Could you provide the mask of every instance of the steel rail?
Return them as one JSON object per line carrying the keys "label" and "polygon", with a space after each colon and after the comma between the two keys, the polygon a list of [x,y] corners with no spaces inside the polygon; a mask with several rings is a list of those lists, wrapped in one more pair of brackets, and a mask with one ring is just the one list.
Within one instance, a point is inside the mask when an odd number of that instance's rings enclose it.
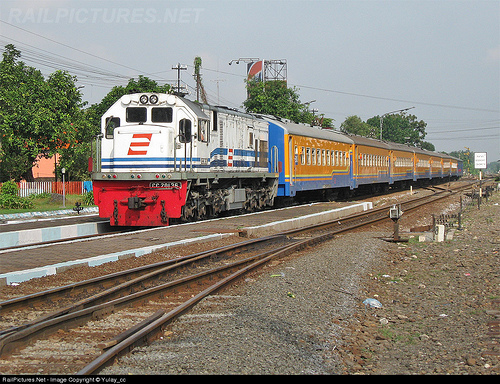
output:
{"label": "steel rail", "polygon": [[[192,260],[199,258],[212,258],[225,253],[240,251],[266,241],[270,238],[276,238],[280,236],[278,235],[268,237],[248,240],[235,244],[172,259],[157,263],[142,266],[82,281],[19,297],[0,302],[0,315],[6,311],[13,310],[18,308],[35,305],[60,296],[85,290],[97,285],[106,286],[113,286],[118,281],[127,281],[141,275],[148,274],[152,271],[177,265]],[[0,334],[5,333],[4,329]]]}
{"label": "steel rail", "polygon": [[4,334],[0,341],[0,355],[4,355],[16,349],[26,345],[33,340],[50,334],[62,328],[66,328],[75,327],[83,324],[95,317],[111,313],[113,311],[140,301],[150,300],[154,296],[165,294],[165,291],[175,289],[187,284],[199,281],[201,279],[211,277],[228,270],[231,270],[243,264],[251,263],[257,259],[264,258],[274,251],[269,251],[256,255],[225,265],[214,268],[156,286],[118,298],[103,303],[97,304],[68,313],[62,313],[57,316],[50,317]]}
{"label": "steel rail", "polygon": [[[316,244],[331,238],[335,235],[344,232],[383,220],[388,219],[388,215],[381,215],[382,212],[387,210],[387,207],[382,207],[376,210],[376,217],[367,219],[366,214],[363,222],[353,223],[346,227],[334,229],[322,234],[302,240],[290,245],[285,246],[263,258],[262,258],[243,268],[211,286],[169,312],[151,321],[145,322],[144,327],[138,327],[134,332],[130,332],[127,336],[123,338],[100,356],[77,373],[79,375],[86,375],[98,373],[102,369],[113,362],[117,357],[127,353],[135,347],[146,344],[157,337],[162,333],[164,328],[176,318],[190,309],[205,297],[211,294],[252,270],[273,259],[294,252],[311,245]],[[420,197],[411,201],[414,206],[408,206],[404,209],[414,209],[426,203],[424,201],[435,196]],[[440,192],[443,196],[432,199],[431,203],[442,198],[448,197],[451,195]],[[343,221],[361,217],[357,214],[344,218]],[[293,230],[285,233],[289,234],[296,234],[304,230]],[[333,223],[315,225],[316,229],[330,225]],[[311,227],[306,230],[310,231]]]}
{"label": "steel rail", "polygon": [[[35,335],[42,335],[60,328],[60,324],[70,320],[72,324],[84,322],[96,313],[105,313],[111,309],[127,305],[133,300],[145,300],[145,298],[176,285],[183,284],[200,278],[211,273],[207,271],[190,277],[156,287],[125,297],[119,298],[107,303],[97,304],[97,298],[103,295],[98,295],[92,300],[83,299],[83,303],[94,303],[87,308],[83,308],[71,313],[61,311],[56,315],[36,324],[4,334],[4,338],[0,342],[0,348],[2,352],[18,346]],[[367,213],[353,215],[343,218],[343,223],[364,216],[365,220],[343,228],[336,228],[323,234],[287,245],[275,252],[258,255],[211,271],[213,273],[233,268],[242,263],[248,263],[258,258],[259,260],[244,268],[219,282],[213,285],[175,309],[155,320],[145,321],[146,329],[158,328],[155,324],[161,323],[160,329],[165,324],[186,311],[207,295],[218,289],[246,272],[259,266],[273,258],[296,251],[302,247],[323,241],[337,234],[387,218],[387,215],[379,215],[387,210],[385,206],[369,212],[371,214],[378,213],[379,217],[367,220]],[[134,345],[145,336],[137,336],[147,331],[138,330],[137,332],[129,332],[133,334],[112,348],[113,351],[124,350],[129,347],[120,348],[119,345],[130,344],[131,337],[135,340],[131,344]],[[284,233],[264,238],[243,242],[249,244],[257,242],[268,241],[277,237],[296,235],[304,231],[304,229],[288,231]],[[424,196],[402,204],[413,203],[431,198],[428,196]],[[313,228],[318,228],[331,226],[333,222],[320,224]],[[197,254],[200,259],[202,254],[212,254],[208,251]],[[112,351],[108,351],[101,356],[107,356]],[[236,246],[228,246],[223,249],[231,249]],[[334,220],[333,223],[337,224],[339,220]],[[106,361],[106,357],[100,357]],[[152,337],[147,335],[146,339]],[[147,275],[154,275],[153,272]],[[308,227],[307,231],[312,230]],[[93,368],[92,372],[97,371]],[[441,197],[449,197],[447,195]]]}

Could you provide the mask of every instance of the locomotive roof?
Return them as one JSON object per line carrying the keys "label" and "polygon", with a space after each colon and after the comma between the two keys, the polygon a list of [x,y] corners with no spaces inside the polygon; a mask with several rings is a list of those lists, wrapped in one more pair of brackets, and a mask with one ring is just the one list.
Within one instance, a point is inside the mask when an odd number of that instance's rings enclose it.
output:
{"label": "locomotive roof", "polygon": [[288,130],[288,133],[296,135],[307,136],[307,137],[330,140],[349,144],[353,144],[353,141],[347,136],[333,130],[327,129],[322,129],[318,127],[314,127],[302,124],[299,124],[287,121],[287,122],[266,118],[271,122],[280,126]]}

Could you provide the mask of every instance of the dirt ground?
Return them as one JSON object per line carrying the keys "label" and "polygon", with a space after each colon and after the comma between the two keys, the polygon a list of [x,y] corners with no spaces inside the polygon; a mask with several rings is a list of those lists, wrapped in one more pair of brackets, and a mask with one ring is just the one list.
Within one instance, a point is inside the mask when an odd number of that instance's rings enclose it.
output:
{"label": "dirt ground", "polygon": [[[477,202],[466,209],[463,215],[463,229],[451,231],[453,237],[443,242],[419,242],[416,238],[404,243],[388,243],[386,253],[365,279],[363,297],[376,299],[382,306],[377,308],[364,304],[360,305],[353,319],[335,319],[344,328],[343,343],[337,350],[344,360],[345,374],[370,374],[403,375],[410,374],[499,375],[500,368],[500,191],[495,193],[478,208]],[[431,212],[419,212],[419,217],[432,217]]]}

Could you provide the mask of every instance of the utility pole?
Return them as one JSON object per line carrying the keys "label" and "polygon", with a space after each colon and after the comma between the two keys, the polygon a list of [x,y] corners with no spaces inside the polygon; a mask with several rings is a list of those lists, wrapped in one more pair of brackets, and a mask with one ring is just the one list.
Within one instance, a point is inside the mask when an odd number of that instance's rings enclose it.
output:
{"label": "utility pole", "polygon": [[177,66],[171,68],[177,70],[177,93],[181,94],[180,79],[180,71],[183,70],[187,70],[187,66],[186,65],[182,65],[179,63],[178,62]]}

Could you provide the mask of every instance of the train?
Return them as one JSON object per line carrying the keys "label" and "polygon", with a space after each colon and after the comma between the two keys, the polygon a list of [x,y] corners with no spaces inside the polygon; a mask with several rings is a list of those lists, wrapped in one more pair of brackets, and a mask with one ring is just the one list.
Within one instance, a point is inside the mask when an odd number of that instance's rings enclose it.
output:
{"label": "train", "polygon": [[167,226],[178,221],[192,221],[218,216],[230,211],[252,212],[279,205],[319,198],[331,201],[361,192],[375,193],[408,186],[457,179],[463,175],[463,164],[459,159],[440,153],[428,151],[404,145],[342,133],[335,130],[299,124],[272,116],[242,112],[231,108],[195,102],[176,94],[144,93],[123,95],[101,117],[101,133],[97,136],[94,155],[91,162],[94,200],[99,210],[99,217],[108,218],[112,226]]}

